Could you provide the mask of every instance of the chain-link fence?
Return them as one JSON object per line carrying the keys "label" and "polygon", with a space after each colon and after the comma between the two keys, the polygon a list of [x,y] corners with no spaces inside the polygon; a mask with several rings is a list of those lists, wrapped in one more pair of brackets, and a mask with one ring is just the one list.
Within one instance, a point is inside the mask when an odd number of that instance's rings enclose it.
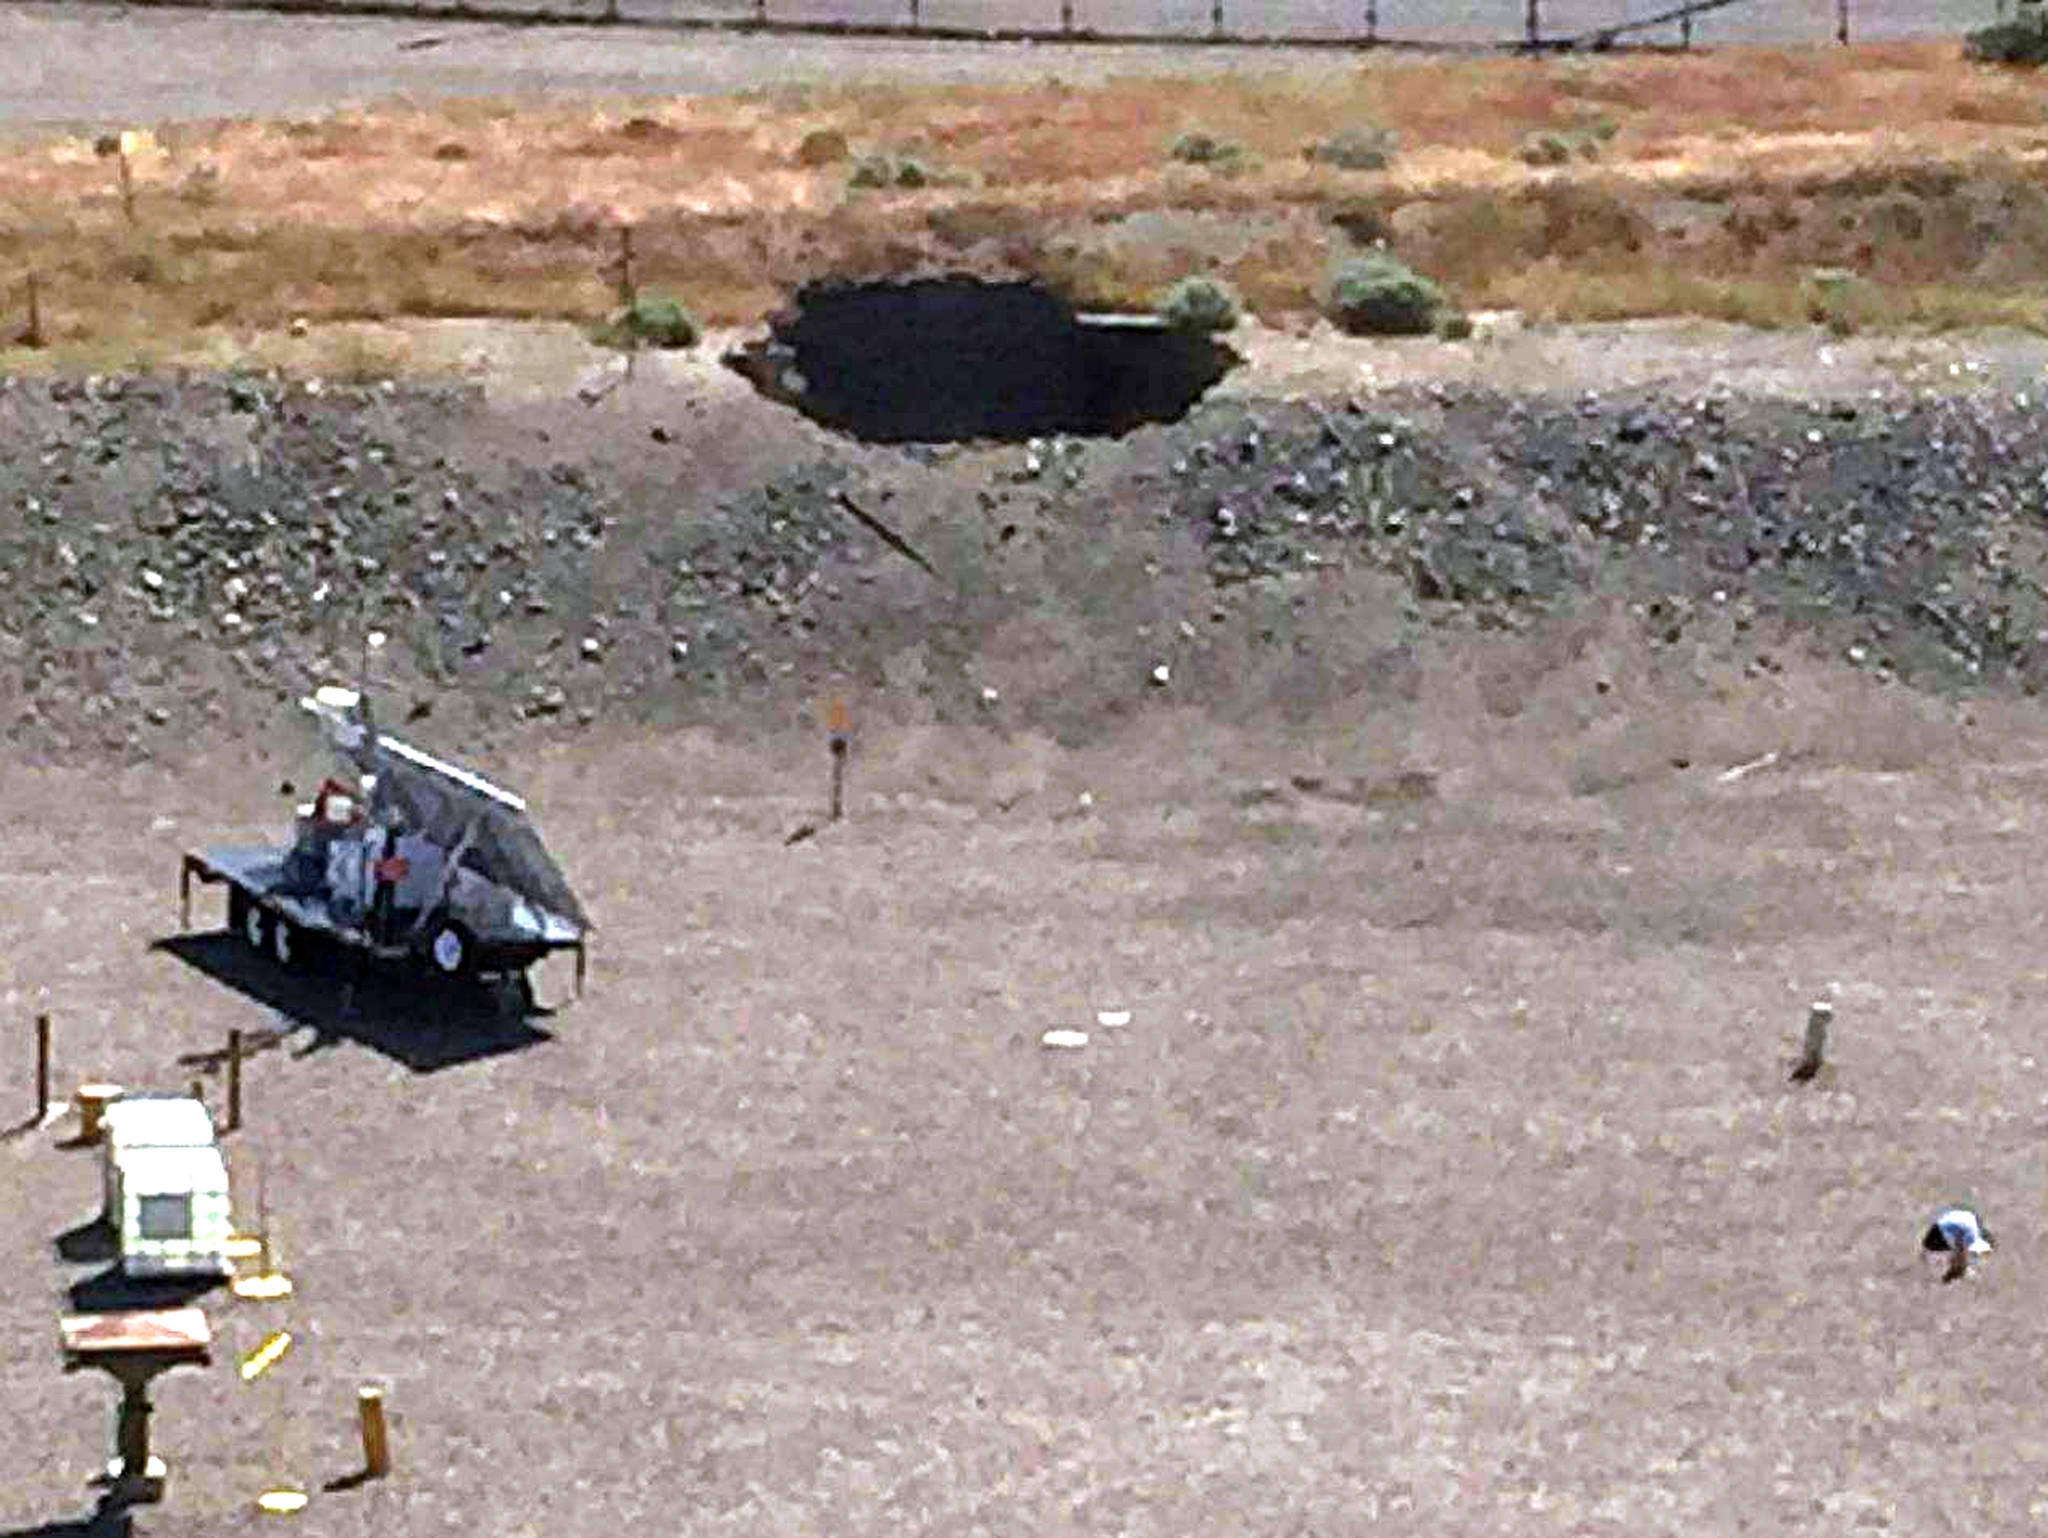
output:
{"label": "chain-link fence", "polygon": [[[1751,44],[1790,45],[1956,38],[1995,19],[2004,0],[221,0],[222,6],[439,18],[469,17],[723,30],[799,30],[944,39],[1040,41],[1265,42],[1332,46],[1536,49]],[[206,5],[209,0],[137,0],[140,4]]]}

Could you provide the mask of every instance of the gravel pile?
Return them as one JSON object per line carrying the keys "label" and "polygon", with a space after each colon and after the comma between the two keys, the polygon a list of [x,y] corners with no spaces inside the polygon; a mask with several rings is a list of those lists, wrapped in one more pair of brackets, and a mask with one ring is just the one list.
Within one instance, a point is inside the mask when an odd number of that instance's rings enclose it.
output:
{"label": "gravel pile", "polygon": [[879,572],[909,569],[846,505],[914,507],[923,475],[984,477],[984,507],[1027,505],[1052,538],[1126,537],[1131,483],[1160,487],[1161,550],[1195,548],[1217,592],[1361,563],[1403,578],[1416,625],[1504,625],[1594,587],[1632,596],[1648,646],[1686,641],[1701,613],[1724,609],[1740,635],[1763,617],[1793,619],[1849,663],[1917,684],[2033,688],[2048,660],[2048,444],[2025,397],[1813,403],[1638,398],[1526,399],[1440,388],[1323,404],[1210,404],[1182,423],[1113,442],[882,456],[850,444],[768,467],[754,484],[700,489],[671,523],[624,504],[612,464],[467,455],[463,423],[484,409],[474,392],[403,385],[338,388],[240,377],[0,382],[0,716],[30,752],[148,755],[192,732],[257,724],[316,678],[351,672],[365,631],[386,630],[407,714],[578,725],[614,713],[772,689],[832,648],[845,665]]}

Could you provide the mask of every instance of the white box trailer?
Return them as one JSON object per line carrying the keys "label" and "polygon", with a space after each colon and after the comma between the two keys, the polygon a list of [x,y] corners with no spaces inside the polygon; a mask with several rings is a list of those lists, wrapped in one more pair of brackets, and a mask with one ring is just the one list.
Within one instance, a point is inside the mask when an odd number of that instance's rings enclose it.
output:
{"label": "white box trailer", "polygon": [[115,1236],[121,1272],[130,1277],[231,1276],[232,1205],[225,1162],[215,1140],[211,1116],[202,1102],[189,1098],[144,1096],[117,1100],[107,1108],[102,1153],[105,1217]]}

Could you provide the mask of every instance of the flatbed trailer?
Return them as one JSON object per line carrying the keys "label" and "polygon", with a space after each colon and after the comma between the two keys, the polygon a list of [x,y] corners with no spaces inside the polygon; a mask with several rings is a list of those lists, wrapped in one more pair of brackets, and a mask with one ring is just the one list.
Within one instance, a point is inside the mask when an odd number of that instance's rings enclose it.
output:
{"label": "flatbed trailer", "polygon": [[532,965],[558,952],[574,953],[576,995],[583,993],[587,964],[585,939],[537,936],[510,941],[474,936],[455,920],[432,920],[393,938],[379,938],[367,924],[339,917],[324,896],[291,891],[286,872],[287,851],[270,845],[216,847],[183,853],[179,885],[181,927],[190,931],[193,884],[228,886],[227,928],[249,948],[288,970],[305,965],[309,939],[339,945],[377,963],[395,965],[422,964],[451,981],[521,978]]}

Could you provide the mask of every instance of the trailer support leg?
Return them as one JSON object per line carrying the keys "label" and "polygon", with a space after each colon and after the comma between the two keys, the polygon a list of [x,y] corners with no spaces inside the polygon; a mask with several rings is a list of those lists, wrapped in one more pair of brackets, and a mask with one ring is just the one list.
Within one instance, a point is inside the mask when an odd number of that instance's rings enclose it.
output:
{"label": "trailer support leg", "polygon": [[191,923],[191,886],[192,866],[189,857],[181,862],[179,887],[180,903],[180,926],[181,932],[189,931]]}

